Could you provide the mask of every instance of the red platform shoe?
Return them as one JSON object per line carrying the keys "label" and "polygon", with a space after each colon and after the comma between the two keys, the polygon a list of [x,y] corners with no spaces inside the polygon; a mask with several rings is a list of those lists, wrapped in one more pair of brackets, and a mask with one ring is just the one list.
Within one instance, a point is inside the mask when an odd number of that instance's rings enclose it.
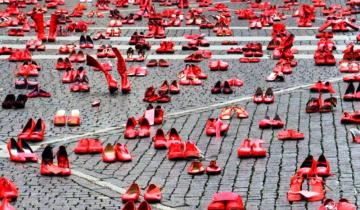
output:
{"label": "red platform shoe", "polygon": [[125,194],[123,195],[122,196],[122,200],[123,202],[127,202],[131,201],[135,202],[139,199],[140,193],[140,189],[138,185],[139,184],[133,183],[127,190]]}

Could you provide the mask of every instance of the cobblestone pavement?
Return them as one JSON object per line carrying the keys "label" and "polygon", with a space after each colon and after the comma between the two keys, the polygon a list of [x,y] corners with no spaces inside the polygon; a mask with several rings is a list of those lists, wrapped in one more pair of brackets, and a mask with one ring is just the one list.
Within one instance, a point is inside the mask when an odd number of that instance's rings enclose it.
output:
{"label": "cobblestone pavement", "polygon": [[[150,183],[156,183],[161,187],[164,198],[160,205],[153,206],[154,209],[206,209],[214,193],[220,191],[231,191],[239,193],[242,197],[247,209],[317,209],[320,202],[308,203],[304,202],[289,204],[286,198],[291,176],[304,159],[310,154],[316,157],[324,153],[330,162],[333,175],[326,179],[327,197],[337,200],[343,197],[360,206],[360,152],[360,144],[354,144],[348,130],[358,126],[340,124],[340,118],[343,111],[360,110],[360,103],[345,102],[341,100],[347,85],[340,81],[341,75],[337,67],[315,67],[313,59],[298,59],[298,65],[284,83],[266,83],[265,78],[271,71],[275,64],[275,60],[265,59],[257,64],[242,64],[236,59],[230,59],[224,51],[217,50],[212,53],[223,57],[231,65],[227,72],[209,72],[206,61],[199,64],[209,77],[202,87],[182,87],[180,94],[172,97],[172,102],[163,105],[167,115],[162,127],[166,131],[172,128],[176,128],[184,140],[193,140],[206,156],[203,162],[206,166],[210,160],[215,159],[223,170],[219,176],[192,176],[187,174],[188,161],[169,161],[166,157],[166,151],[154,150],[150,139],[125,140],[123,136],[123,125],[130,116],[140,116],[148,105],[141,101],[146,88],[151,85],[160,86],[163,81],[176,79],[176,75],[185,65],[181,59],[168,60],[173,64],[168,68],[149,68],[149,74],[142,78],[131,78],[132,92],[128,95],[117,94],[109,96],[102,73],[88,70],[92,92],[86,94],[70,93],[68,86],[61,83],[61,73],[54,69],[55,59],[37,59],[43,68],[38,79],[44,89],[53,93],[51,98],[29,100],[24,110],[0,110],[0,176],[6,176],[15,182],[19,189],[20,197],[12,204],[18,209],[120,209],[122,205],[120,200],[121,194],[134,180],[140,185],[143,192]],[[40,177],[38,164],[17,164],[7,161],[5,146],[7,138],[16,137],[29,117],[37,118],[42,117],[46,122],[46,137],[43,142],[33,145],[39,155],[45,145],[51,143],[55,146],[66,145],[69,153],[73,175],[69,177]],[[132,162],[107,164],[101,161],[101,155],[76,155],[72,152],[77,140],[83,137],[96,137],[101,139],[104,144],[117,142],[126,143],[134,158]],[[305,114],[305,104],[311,96],[306,86],[318,80],[334,80],[338,105],[334,113],[322,114]],[[209,117],[218,117],[223,102],[234,101],[238,104],[244,106],[250,115],[248,119],[233,119],[229,121],[230,129],[227,135],[219,140],[207,137],[204,132],[206,121]],[[312,55],[317,41],[313,38],[324,19],[320,15],[313,28],[307,29],[297,28],[295,18],[289,18],[285,22],[295,36],[295,47],[299,48],[299,56]],[[276,137],[277,130],[260,130],[257,123],[266,115],[273,117],[277,112],[286,123],[286,128],[297,129],[305,133],[305,139],[300,141],[278,141]],[[242,140],[247,137],[264,139],[268,157],[256,159],[239,159],[236,152]],[[13,85],[17,65],[1,58],[0,91],[0,98],[4,98],[8,93],[27,93],[23,90],[14,90]],[[82,123],[80,127],[54,127],[51,120],[58,109],[80,109]],[[241,78],[245,84],[231,95],[211,95],[210,90],[216,81],[228,79],[232,77]],[[239,45],[244,46],[247,38],[256,40],[266,46],[268,42],[262,38],[271,35],[271,29],[253,30],[240,28],[234,29],[235,37],[230,39],[240,39]],[[248,99],[259,85],[263,88],[270,87],[277,91],[276,103],[269,105],[256,105]],[[337,33],[334,39],[338,48],[334,53],[339,57],[346,44],[354,38],[355,32]],[[0,29],[0,46],[24,46],[28,37],[18,39],[5,36],[8,30]],[[215,34],[211,31],[194,29],[178,29],[172,28],[167,30],[167,36],[177,38],[187,33],[206,33],[209,38],[214,38]],[[124,25],[121,36],[129,38],[134,31],[143,31],[146,20],[128,29]],[[47,55],[57,55],[56,46],[70,42],[60,38],[56,43],[48,44]],[[127,41],[113,41],[105,42],[118,46],[125,52],[127,48]],[[232,27],[246,27],[248,22],[233,18]],[[107,18],[97,20],[95,25],[90,28],[90,33],[94,32],[93,27],[101,27],[107,24]],[[91,101],[101,98],[101,106],[98,110],[91,107]],[[67,8],[72,8],[78,1],[67,1]],[[330,0],[328,4],[344,4],[344,0],[338,1]],[[136,7],[132,6],[122,12],[126,14]],[[221,45],[219,41],[211,41],[211,46]],[[79,34],[74,34],[72,42],[77,42]],[[152,45],[159,45],[159,40],[151,40]],[[183,41],[174,41],[177,46],[186,43]],[[156,54],[154,48],[147,54],[151,56]],[[151,131],[153,135],[159,126],[155,126]],[[237,9],[245,6],[242,4],[236,4]],[[36,36],[32,30],[28,36]],[[176,54],[188,54],[179,50]],[[114,70],[113,74],[118,81],[118,76]],[[229,6],[229,1],[217,1],[225,3]],[[94,54],[94,51],[86,50],[87,53]],[[94,42],[100,46],[104,42]],[[36,51],[35,55],[45,55]],[[278,4],[283,1],[271,1]]]}

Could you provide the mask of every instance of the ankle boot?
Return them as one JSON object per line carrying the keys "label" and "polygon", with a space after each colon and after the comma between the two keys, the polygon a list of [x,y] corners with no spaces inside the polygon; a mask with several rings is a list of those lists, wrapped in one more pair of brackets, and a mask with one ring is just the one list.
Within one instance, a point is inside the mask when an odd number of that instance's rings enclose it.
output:
{"label": "ankle boot", "polygon": [[55,42],[57,33],[58,17],[59,16],[53,13],[51,16],[50,23],[48,38],[48,41],[51,42]]}
{"label": "ankle boot", "polygon": [[87,55],[86,58],[86,64],[90,66],[94,67],[101,70],[104,74],[106,78],[108,84],[108,88],[111,94],[112,93],[113,93],[117,91],[118,90],[117,83],[117,82],[108,71],[106,71],[102,65],[94,58],[91,56]]}
{"label": "ankle boot", "polygon": [[37,31],[37,35],[38,39],[43,40],[41,41],[46,41],[45,30],[44,21],[44,17],[43,13],[38,12],[34,12],[36,13],[33,13],[31,17],[35,23]]}

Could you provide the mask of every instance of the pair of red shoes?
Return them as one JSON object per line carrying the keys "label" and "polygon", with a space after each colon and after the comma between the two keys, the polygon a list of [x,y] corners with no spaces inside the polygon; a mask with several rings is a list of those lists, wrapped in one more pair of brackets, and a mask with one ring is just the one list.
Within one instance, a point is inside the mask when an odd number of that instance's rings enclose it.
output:
{"label": "pair of red shoes", "polygon": [[121,210],[152,210],[151,205],[146,201],[142,201],[139,205],[137,209],[136,206],[134,202],[132,201],[127,202],[124,206],[123,206]]}
{"label": "pair of red shoes", "polygon": [[75,82],[75,80],[78,76],[78,78],[82,78],[86,77],[86,71],[83,67],[79,67],[77,70],[71,69],[73,68],[68,68],[63,72],[62,79],[62,83],[71,83]]}
{"label": "pair of red shoes", "polygon": [[10,62],[17,62],[30,61],[32,60],[32,56],[31,52],[27,49],[22,50],[18,49],[14,49],[16,50],[13,50],[11,54],[8,59],[9,59]]}
{"label": "pair of red shoes", "polygon": [[[127,121],[124,134],[124,138],[127,139],[133,139],[138,137],[141,138],[146,138],[150,136],[150,125],[148,119],[144,117],[141,117],[137,122],[135,118],[136,117],[132,117],[127,120]],[[137,130],[136,128],[139,123],[139,129]]]}
{"label": "pair of red shoes", "polygon": [[38,65],[37,65],[35,61],[29,62],[30,61],[25,61],[20,67],[17,73],[16,72],[16,76],[33,77],[37,77],[39,74],[39,70],[41,70],[41,67]]}
{"label": "pair of red shoes", "polygon": [[75,51],[74,51],[70,53],[69,58],[70,62],[71,62],[75,63],[73,62],[81,63],[85,62],[86,58],[84,52],[81,50],[76,53]]}
{"label": "pair of red shoes", "polygon": [[188,174],[193,175],[199,175],[204,173],[205,171],[208,175],[212,175],[221,173],[221,169],[217,164],[215,160],[210,161],[209,165],[205,168],[207,169],[204,168],[202,163],[201,162],[196,160],[192,162],[188,169]]}
{"label": "pair of red shoes", "polygon": [[131,66],[126,72],[127,76],[136,76],[141,77],[146,76],[148,72],[146,67],[139,66],[135,65],[137,66]]}
{"label": "pair of red shoes", "polygon": [[[156,94],[155,88],[152,86],[148,88],[147,88],[145,92],[143,100],[144,102],[155,103],[155,102],[160,103],[167,103],[171,101],[170,95],[169,97],[165,92],[159,91],[158,93],[160,94]],[[177,89],[176,88],[174,85],[173,90]],[[165,89],[165,87],[162,88]]]}
{"label": "pair of red shoes", "polygon": [[36,51],[34,50],[41,51],[45,51],[46,48],[42,41],[43,40],[35,40],[31,39],[26,42],[26,49],[30,50],[31,51]]}
{"label": "pair of red shoes", "polygon": [[331,93],[333,93],[331,94],[336,93],[336,92],[331,83],[330,82],[326,82],[318,81],[318,82],[314,84],[314,85],[310,87],[310,91],[313,92]]}
{"label": "pair of red shoes", "polygon": [[74,147],[74,152],[77,154],[89,154],[102,153],[103,151],[103,149],[101,141],[99,139],[85,138],[79,140],[75,148]]}
{"label": "pair of red shoes", "polygon": [[344,59],[340,61],[340,63],[339,68],[341,73],[358,73],[360,70],[360,66],[358,61],[352,60],[344,60]]}
{"label": "pair of red shoes", "polygon": [[149,122],[150,125],[161,125],[163,123],[164,115],[164,110],[161,106],[157,106],[154,108],[152,104],[149,104],[146,109],[143,115],[143,117],[147,118]]}
{"label": "pair of red shoes", "polygon": [[156,49],[156,53],[161,54],[173,54],[175,51],[174,46],[175,46],[174,42],[170,41],[163,41],[159,43],[161,44],[160,45],[158,49]]}
{"label": "pair of red shoes", "polygon": [[18,195],[18,191],[16,185],[11,181],[5,177],[0,177],[0,198],[4,200],[12,200],[17,199]]}
{"label": "pair of red shoes", "polygon": [[283,128],[285,123],[282,121],[278,114],[275,114],[275,117],[272,119],[270,119],[270,117],[266,115],[264,119],[260,120],[259,124],[259,128],[266,129],[266,128],[270,128],[274,129]]}
{"label": "pair of red shoes", "polygon": [[331,175],[330,172],[330,164],[329,162],[323,154],[321,155],[320,155],[317,161],[314,159],[312,155],[309,155],[303,162],[300,167],[297,171],[297,173],[301,173],[304,176],[317,176],[326,177]]}
{"label": "pair of red shoes", "polygon": [[246,44],[243,48],[243,52],[245,57],[262,57],[263,55],[262,44],[257,42],[253,42]]}
{"label": "pair of red shoes", "polygon": [[322,177],[315,176],[311,177],[308,177],[308,184],[311,188],[307,191],[308,190],[302,190],[302,188],[304,180],[304,176],[300,173],[296,173],[291,179],[290,188],[288,192],[287,193],[287,197],[289,202],[295,202],[304,200],[310,202],[320,201],[324,199],[325,195],[324,185],[324,181]]}
{"label": "pair of red shoes", "polygon": [[154,143],[154,148],[157,149],[164,149],[170,145],[172,143],[177,142],[181,142],[181,138],[176,129],[172,127],[168,133],[168,138],[166,138],[164,130],[160,128],[161,129],[158,129],[155,135],[152,139]]}
{"label": "pair of red shoes", "polygon": [[41,118],[35,123],[34,119],[30,118],[20,134],[18,135],[18,139],[29,141],[41,141],[44,139],[45,129],[45,123]]}
{"label": "pair of red shoes", "polygon": [[49,176],[53,175],[64,176],[69,176],[71,175],[71,171],[69,162],[68,157],[65,146],[60,146],[56,154],[57,158],[57,166],[54,162],[53,148],[49,145],[47,146],[46,146],[42,154],[42,157],[40,169],[40,174]]}
{"label": "pair of red shoes", "polygon": [[167,141],[172,143],[168,143],[168,151],[167,156],[169,160],[177,160],[187,158],[200,158],[201,156],[201,152],[194,142],[188,141],[184,142],[171,140],[170,139]]}
{"label": "pair of red shoes", "polygon": [[170,66],[169,62],[164,59],[159,59],[159,61],[158,61],[155,59],[151,59],[151,61],[150,59],[146,65],[148,67],[157,67],[155,66],[164,67],[168,67]]}
{"label": "pair of red shoes", "polygon": [[246,118],[249,116],[247,112],[243,107],[237,106],[233,106],[231,107],[226,107],[222,109],[220,114],[219,117],[222,120],[230,120],[232,117],[233,113],[235,113],[237,117],[241,119]]}
{"label": "pair of red shoes", "polygon": [[351,81],[348,85],[348,86],[343,97],[344,101],[356,101],[360,100],[360,86],[359,84],[357,88],[356,89],[355,91],[355,87],[353,83]]}
{"label": "pair of red shoes", "polygon": [[356,210],[356,206],[354,204],[350,203],[350,201],[344,198],[342,198],[338,201],[337,205],[336,202],[334,200],[330,199],[326,199],[319,208],[318,210],[327,210],[331,209],[338,210]]}
{"label": "pair of red shoes", "polygon": [[89,80],[87,76],[85,75],[83,76],[76,76],[74,80],[75,83],[70,86],[70,91],[73,92],[88,92],[90,91]]}
{"label": "pair of red shoes", "polygon": [[224,71],[228,70],[229,64],[230,63],[220,60],[216,60],[218,61],[210,61],[208,64],[209,67],[211,71]]}
{"label": "pair of red shoes", "polygon": [[113,48],[109,45],[101,45],[97,50],[97,54],[96,54],[98,58],[115,58],[116,56],[112,49]]}
{"label": "pair of red shoes", "polygon": [[[154,184],[150,184],[145,191],[144,196],[144,200],[150,203],[156,203],[161,201],[162,197],[162,195],[160,187]],[[122,197],[122,201],[125,202],[137,202],[140,196],[140,188],[138,184],[134,182],[134,183],[130,185],[130,186]]]}
{"label": "pair of red shoes", "polygon": [[273,91],[272,88],[268,88],[264,94],[263,90],[259,87],[258,87],[253,97],[253,102],[258,104],[260,103],[264,103],[269,104],[274,102],[275,100],[275,96]]}
{"label": "pair of red shoes", "polygon": [[277,133],[277,138],[280,140],[299,140],[304,139],[304,134],[295,130],[291,129],[286,129],[288,130],[284,130]]}
{"label": "pair of red shoes", "polygon": [[306,113],[318,113],[316,112],[325,113],[332,112],[336,106],[337,102],[337,99],[333,97],[329,97],[331,98],[325,98],[327,99],[323,100],[320,98],[310,98],[306,105]]}
{"label": "pair of red shoes", "polygon": [[260,157],[265,157],[267,152],[265,148],[263,146],[263,140],[259,139],[250,139],[246,138],[248,139],[244,139],[237,151],[238,157],[241,158]]}
{"label": "pair of red shoes", "polygon": [[17,143],[16,140],[13,138],[12,138],[8,140],[7,148],[10,156],[10,160],[16,162],[23,162],[21,163],[28,162],[37,162],[38,159],[36,153],[34,153],[30,146],[24,140],[20,139],[19,139]]}
{"label": "pair of red shoes", "polygon": [[225,123],[221,120],[217,118],[210,118],[207,120],[206,127],[206,135],[209,136],[214,136],[218,137],[226,135],[229,129],[229,124]]}
{"label": "pair of red shoes", "polygon": [[108,143],[102,151],[102,158],[103,162],[112,163],[117,161],[124,162],[128,162],[132,160],[132,156],[131,155],[127,148],[127,146],[125,143],[124,145],[117,143],[114,146],[109,143]]}
{"label": "pair of red shoes", "polygon": [[245,208],[243,204],[242,198],[237,194],[233,192],[220,192],[214,194],[211,202],[208,206],[207,210],[244,210]]}
{"label": "pair of red shoes", "polygon": [[318,49],[317,51],[316,49],[314,56],[315,64],[318,65],[327,65],[332,66],[336,64],[336,60],[334,56],[331,51],[330,51],[326,49]]}
{"label": "pair of red shoes", "polygon": [[175,80],[172,81],[170,85],[166,79],[160,87],[159,90],[160,95],[161,94],[166,94],[170,93],[171,94],[179,94],[180,92],[180,88],[178,82]]}
{"label": "pair of red shoes", "polygon": [[292,67],[295,67],[297,64],[298,63],[294,60],[284,59],[280,59],[276,64],[276,65],[273,70],[273,72],[278,73],[276,72],[280,72],[284,74],[291,74],[292,72]]}
{"label": "pair of red shoes", "polygon": [[207,79],[207,76],[202,70],[199,66],[192,64],[187,64],[183,70],[178,74],[178,78],[180,79],[179,84],[182,85],[201,85],[203,84],[201,80],[206,79]]}

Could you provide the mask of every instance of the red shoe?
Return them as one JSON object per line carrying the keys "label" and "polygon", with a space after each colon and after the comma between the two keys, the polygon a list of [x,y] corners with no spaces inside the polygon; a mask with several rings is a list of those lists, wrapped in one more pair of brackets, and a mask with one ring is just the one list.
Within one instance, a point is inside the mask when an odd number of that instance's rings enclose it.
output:
{"label": "red shoe", "polygon": [[292,176],[290,186],[289,192],[288,190],[287,194],[287,198],[289,202],[299,201],[303,200],[302,199],[300,192],[302,190],[302,186],[304,179],[301,173],[296,173],[296,174]]}
{"label": "red shoe", "polygon": [[341,123],[346,124],[351,124],[351,123],[355,124],[359,124],[360,122],[360,117],[359,119],[360,113],[360,111],[356,111],[353,113],[344,112],[341,118]]}
{"label": "red shoe", "polygon": [[46,146],[42,154],[42,157],[40,169],[40,174],[43,175],[49,176],[52,175],[60,175],[63,170],[59,167],[53,164],[54,155],[53,154],[52,148],[49,144],[48,146]]}
{"label": "red shoe", "polygon": [[147,88],[144,95],[145,95],[143,99],[143,101],[151,103],[156,102],[157,102],[160,97],[155,92],[155,88],[151,86],[152,87]]}
{"label": "red shoe", "polygon": [[253,140],[251,146],[251,151],[252,157],[265,157],[266,155],[266,149],[263,147],[262,143],[264,142],[261,140]]}
{"label": "red shoe", "polygon": [[[137,210],[151,210],[152,209],[150,204],[146,201],[144,201],[140,203]],[[134,209],[130,209],[132,210],[136,210],[135,207]]]}
{"label": "red shoe", "polygon": [[208,206],[207,210],[225,210],[225,202],[220,201],[216,202],[212,201]]}
{"label": "red shoe", "polygon": [[37,38],[40,40],[45,41],[47,40],[45,35],[44,18],[44,13],[40,12],[34,12],[31,17],[35,23],[36,25],[37,34]]}
{"label": "red shoe", "polygon": [[74,153],[79,154],[87,154],[89,151],[89,140],[87,139],[80,139],[77,144],[74,150]]}
{"label": "red shoe", "polygon": [[322,210],[335,209],[333,210],[338,209],[336,204],[334,200],[330,199],[326,199],[319,208],[318,210]]}
{"label": "red shoe", "polygon": [[138,134],[139,137],[142,138],[150,137],[150,125],[147,119],[143,117],[139,119],[139,124],[140,128]]}
{"label": "red shoe", "polygon": [[222,109],[220,114],[219,117],[222,120],[230,120],[232,116],[233,112],[233,107],[226,107]]}
{"label": "red shoe", "polygon": [[203,174],[205,171],[205,169],[200,161],[193,161],[189,167],[188,170],[188,174],[192,175],[196,175]]}
{"label": "red shoe", "polygon": [[252,143],[250,139],[244,139],[237,151],[238,157],[242,158],[243,157],[247,158],[250,157],[251,157],[252,153]]}
{"label": "red shoe", "polygon": [[123,195],[122,196],[122,201],[124,202],[128,202],[130,201],[135,202],[139,199],[140,193],[140,189],[138,185],[139,184],[133,183],[127,190],[125,194]]}
{"label": "red shoe", "polygon": [[171,82],[173,83],[171,83],[169,88],[170,94],[179,94],[180,92],[180,88],[178,83],[175,79],[174,81]]}
{"label": "red shoe", "polygon": [[206,126],[206,135],[209,136],[215,136],[220,134],[220,136],[222,136],[226,134],[229,129],[229,125],[225,123],[224,123],[219,119],[215,119],[212,118],[208,119]]}
{"label": "red shoe", "polygon": [[46,126],[43,120],[40,118],[35,125],[31,131],[30,135],[25,139],[22,140],[33,141],[42,141],[44,139],[45,129]]}
{"label": "red shoe", "polygon": [[289,129],[287,130],[286,130],[278,132],[277,136],[279,140],[299,140],[304,139],[304,134],[295,130]]}
{"label": "red shoe", "polygon": [[330,176],[330,164],[328,160],[327,160],[323,154],[321,155],[320,155],[316,163],[316,167],[315,174],[318,176],[324,177],[326,176]]}
{"label": "red shoe", "polygon": [[168,153],[167,155],[169,160],[182,159],[184,158],[184,144],[180,142],[172,142],[174,143],[170,143],[168,147]]}
{"label": "red shoe", "polygon": [[37,86],[29,93],[25,95],[29,98],[42,97],[51,97],[51,94],[40,88],[38,87],[40,86]]}
{"label": "red shoe", "polygon": [[162,130],[161,128],[157,130],[155,135],[152,139],[152,140],[154,143],[154,148],[157,149],[166,149],[167,144],[167,140],[165,136],[165,134],[163,130],[163,128]]}
{"label": "red shoe", "polygon": [[80,126],[80,114],[79,110],[72,110],[70,115],[66,117],[66,122],[68,126]]}
{"label": "red shoe", "polygon": [[132,160],[132,157],[127,148],[127,145],[126,144],[122,145],[118,143],[117,143],[114,148],[116,154],[117,160],[123,162],[127,162]]}
{"label": "red shoe", "polygon": [[347,199],[342,198],[342,199],[339,200],[337,206],[337,210],[356,210],[356,206],[355,205],[350,203]]}
{"label": "red shoe", "polygon": [[351,131],[350,132],[353,138],[353,142],[356,143],[360,143],[360,131],[358,129],[354,128],[349,130]]}
{"label": "red shoe", "polygon": [[233,109],[237,117],[241,119],[246,118],[248,118],[249,114],[248,113],[244,108],[239,106],[235,106],[234,108],[233,106]]}
{"label": "red shoe", "polygon": [[103,149],[101,141],[97,139],[88,139],[89,145],[88,149],[88,153],[94,154],[95,153],[102,153]]}
{"label": "red shoe", "polygon": [[201,157],[201,153],[200,149],[196,146],[196,144],[190,141],[187,141],[185,144],[184,157],[187,158],[199,158]]}
{"label": "red shoe", "polygon": [[150,184],[148,188],[147,187],[145,194],[144,192],[144,197],[145,201],[150,202],[148,203],[161,202],[162,196],[160,188],[154,184]]}
{"label": "red shoe", "polygon": [[263,103],[264,101],[264,95],[262,89],[259,87],[258,87],[253,97],[253,102],[256,103]]}
{"label": "red shoe", "polygon": [[298,173],[302,174],[304,176],[310,177],[316,173],[316,160],[312,157],[314,156],[309,155],[304,161],[301,165],[297,172]]}
{"label": "red shoe", "polygon": [[1,204],[0,206],[0,210],[14,210],[16,209],[12,206],[11,205],[9,202],[9,200],[5,198],[6,199],[3,199]]}
{"label": "red shoe", "polygon": [[179,143],[181,142],[181,138],[176,129],[175,128],[171,128],[169,132],[168,140],[168,144],[175,143]]}
{"label": "red shoe", "polygon": [[323,83],[322,81],[318,81],[317,83],[310,87],[310,91],[315,92],[332,93],[336,93],[335,90],[330,82],[327,82]]}
{"label": "red shoe", "polygon": [[8,179],[4,177],[1,177],[0,180],[0,198],[4,200],[12,200],[17,198],[18,196],[18,191],[16,185]]}
{"label": "red shoe", "polygon": [[20,134],[18,135],[18,139],[24,139],[24,140],[28,139],[31,133],[35,126],[35,122],[31,117],[31,120],[30,118]]}
{"label": "red shoe", "polygon": [[19,146],[15,139],[11,138],[11,140],[10,138],[7,145],[8,153],[9,151],[10,160],[16,162],[26,162],[26,158],[23,151]]}
{"label": "red shoe", "polygon": [[[244,206],[242,200],[242,199],[238,194],[231,192],[221,192],[213,194],[212,203],[208,206],[208,210],[210,209],[213,210],[218,210],[227,209],[231,210],[233,209],[240,210],[244,210]],[[219,204],[221,203],[226,204],[226,208],[221,205]],[[219,207],[218,209],[213,207]]]}
{"label": "red shoe", "polygon": [[58,167],[62,168],[61,169],[61,171],[60,175],[63,176],[67,176],[71,175],[71,171],[69,162],[68,158],[68,154],[67,154],[65,146],[60,146],[58,151],[57,153],[57,157]]}
{"label": "red shoe", "polygon": [[105,146],[105,147],[102,153],[102,158],[103,162],[110,163],[116,162],[117,159],[116,154],[115,148],[109,143]]}
{"label": "red shoe", "polygon": [[122,210],[136,210],[136,206],[134,202],[132,201],[130,201],[126,203],[122,208]]}
{"label": "red shoe", "polygon": [[154,125],[161,125],[163,123],[164,113],[164,108],[163,110],[161,106],[157,106],[155,107],[154,120]]}
{"label": "red shoe", "polygon": [[167,94],[169,91],[169,85],[167,80],[166,79],[160,87],[158,92],[162,94]]}
{"label": "red shoe", "polygon": [[133,139],[137,137],[138,137],[139,133],[135,128],[137,124],[137,122],[135,118],[134,117],[130,117],[132,118],[129,118],[126,124],[124,136],[125,139]]}
{"label": "red shoe", "polygon": [[53,124],[56,126],[65,126],[66,124],[66,119],[65,110],[58,110],[53,119]]}
{"label": "red shoe", "polygon": [[33,152],[32,148],[30,146],[25,140],[20,139],[19,138],[17,143],[20,148],[23,152],[23,156],[25,157],[27,162],[37,162],[38,160],[37,154]]}
{"label": "red shoe", "polygon": [[57,28],[59,15],[58,15],[54,13],[52,15],[51,13],[50,24],[48,37],[48,41],[51,42],[55,42],[57,33]]}
{"label": "red shoe", "polygon": [[206,169],[206,173],[210,175],[214,174],[218,174],[221,173],[221,169],[217,164],[215,160],[211,160],[208,167]]}
{"label": "red shoe", "polygon": [[323,200],[325,196],[324,183],[322,178],[320,177],[314,176],[316,177],[312,177],[308,178],[310,179],[309,183],[310,189],[311,194],[308,195],[308,193],[300,192],[302,196],[303,196],[307,199],[306,200],[310,202],[319,201]]}
{"label": "red shoe", "polygon": [[263,102],[269,104],[269,103],[273,103],[275,100],[275,96],[273,92],[272,88],[268,88],[265,93],[264,96]]}

